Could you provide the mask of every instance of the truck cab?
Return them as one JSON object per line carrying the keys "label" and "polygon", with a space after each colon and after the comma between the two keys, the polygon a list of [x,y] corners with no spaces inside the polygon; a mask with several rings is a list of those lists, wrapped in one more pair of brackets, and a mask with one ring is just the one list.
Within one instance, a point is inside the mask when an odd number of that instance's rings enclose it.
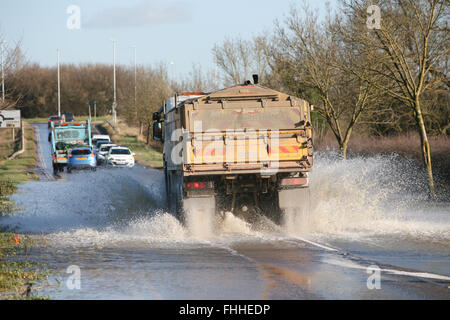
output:
{"label": "truck cab", "polygon": [[87,147],[92,149],[91,130],[89,119],[85,124],[77,122],[66,122],[55,125],[52,123],[50,134],[50,141],[52,145],[52,158],[53,170],[55,174],[64,171],[64,167],[66,167],[68,163],[68,159],[71,149],[78,147]]}

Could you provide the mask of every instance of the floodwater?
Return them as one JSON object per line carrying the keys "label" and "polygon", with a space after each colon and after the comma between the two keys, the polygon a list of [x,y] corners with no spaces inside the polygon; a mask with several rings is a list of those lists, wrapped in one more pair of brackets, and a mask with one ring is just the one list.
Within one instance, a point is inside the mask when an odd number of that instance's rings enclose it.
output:
{"label": "floodwater", "polygon": [[[38,244],[28,252],[30,259],[41,262],[54,272],[47,284],[36,289],[40,295],[46,295],[53,299],[450,299],[450,202],[429,202],[426,197],[426,187],[414,163],[394,155],[353,159],[341,162],[333,153],[316,153],[315,170],[311,177],[312,208],[307,225],[285,228],[260,215],[252,225],[230,214],[216,220],[214,232],[202,232],[200,228],[188,229],[165,210],[164,180],[161,172],[137,166],[131,169],[112,170],[101,168],[95,172],[62,173],[60,177],[53,177],[46,125],[37,125],[41,180],[23,184],[13,199],[21,210],[12,216],[0,219],[1,227],[34,236]],[[79,288],[74,284],[70,266],[79,268]],[[378,269],[380,282],[375,277]]]}

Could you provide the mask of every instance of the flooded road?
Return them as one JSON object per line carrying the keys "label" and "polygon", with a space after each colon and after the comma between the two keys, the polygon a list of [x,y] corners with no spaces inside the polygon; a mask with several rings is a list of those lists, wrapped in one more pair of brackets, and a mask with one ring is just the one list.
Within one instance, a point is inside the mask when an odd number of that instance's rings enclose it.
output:
{"label": "flooded road", "polygon": [[[165,210],[164,182],[163,173],[137,165],[131,169],[112,170],[101,168],[95,172],[76,172],[70,175],[65,172],[58,177],[52,176],[50,146],[47,140],[48,131],[46,125],[36,125],[41,180],[25,183],[13,197],[21,211],[0,220],[3,228],[31,235],[37,239],[37,245],[28,252],[31,259],[42,263],[55,272],[47,285],[39,289],[39,294],[55,299],[450,299],[450,202],[428,203],[421,184],[416,184],[418,174],[411,162],[394,156],[351,159],[343,162],[336,159],[335,155],[317,153],[311,188],[314,206],[307,226],[287,230],[262,216],[252,225],[230,214],[219,220],[214,235],[193,234]],[[80,289],[66,285],[72,274],[66,272],[71,265],[80,269]]]}

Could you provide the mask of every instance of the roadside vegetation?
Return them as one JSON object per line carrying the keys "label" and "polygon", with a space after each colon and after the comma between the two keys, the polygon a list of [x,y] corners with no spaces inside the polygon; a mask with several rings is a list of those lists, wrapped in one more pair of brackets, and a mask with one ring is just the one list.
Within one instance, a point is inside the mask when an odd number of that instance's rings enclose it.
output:
{"label": "roadside vegetation", "polygon": [[16,192],[18,184],[25,182],[31,179],[37,179],[36,173],[31,170],[36,164],[35,148],[34,141],[34,132],[32,127],[28,124],[24,122],[25,128],[25,135],[26,151],[22,154],[18,155],[14,160],[8,160],[7,158],[17,151],[21,149],[21,140],[20,131],[16,130],[18,133],[14,142],[12,139],[12,134],[11,130],[0,130],[0,213],[3,214],[11,212],[14,205],[9,201],[8,196]]}
{"label": "roadside vegetation", "polygon": [[1,216],[13,214],[16,208],[9,198],[12,194],[16,192],[19,184],[33,179],[37,179],[37,175],[31,170],[36,164],[36,160],[33,128],[29,124],[25,123],[25,135],[26,151],[15,158],[11,160],[6,159],[21,148],[21,136],[17,133],[15,141],[12,141],[12,135],[11,130],[0,130],[0,299],[42,299],[43,297],[37,296],[33,293],[34,285],[47,278],[47,272],[42,268],[33,262],[29,262],[27,258],[27,253],[33,241],[31,238],[25,235],[8,232],[2,232],[1,220]]}

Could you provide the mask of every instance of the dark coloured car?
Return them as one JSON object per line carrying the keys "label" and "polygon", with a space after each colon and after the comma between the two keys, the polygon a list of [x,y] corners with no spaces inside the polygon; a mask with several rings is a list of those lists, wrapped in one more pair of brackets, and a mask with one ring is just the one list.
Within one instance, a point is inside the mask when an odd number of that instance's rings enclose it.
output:
{"label": "dark coloured car", "polygon": [[60,121],[62,120],[61,117],[60,117],[57,115],[53,115],[49,117],[48,122],[48,128],[50,128],[52,123],[52,122],[56,121]]}
{"label": "dark coloured car", "polygon": [[75,121],[75,117],[73,113],[69,113],[65,112],[64,114],[63,112],[63,116],[65,120],[65,122],[70,122]]}

